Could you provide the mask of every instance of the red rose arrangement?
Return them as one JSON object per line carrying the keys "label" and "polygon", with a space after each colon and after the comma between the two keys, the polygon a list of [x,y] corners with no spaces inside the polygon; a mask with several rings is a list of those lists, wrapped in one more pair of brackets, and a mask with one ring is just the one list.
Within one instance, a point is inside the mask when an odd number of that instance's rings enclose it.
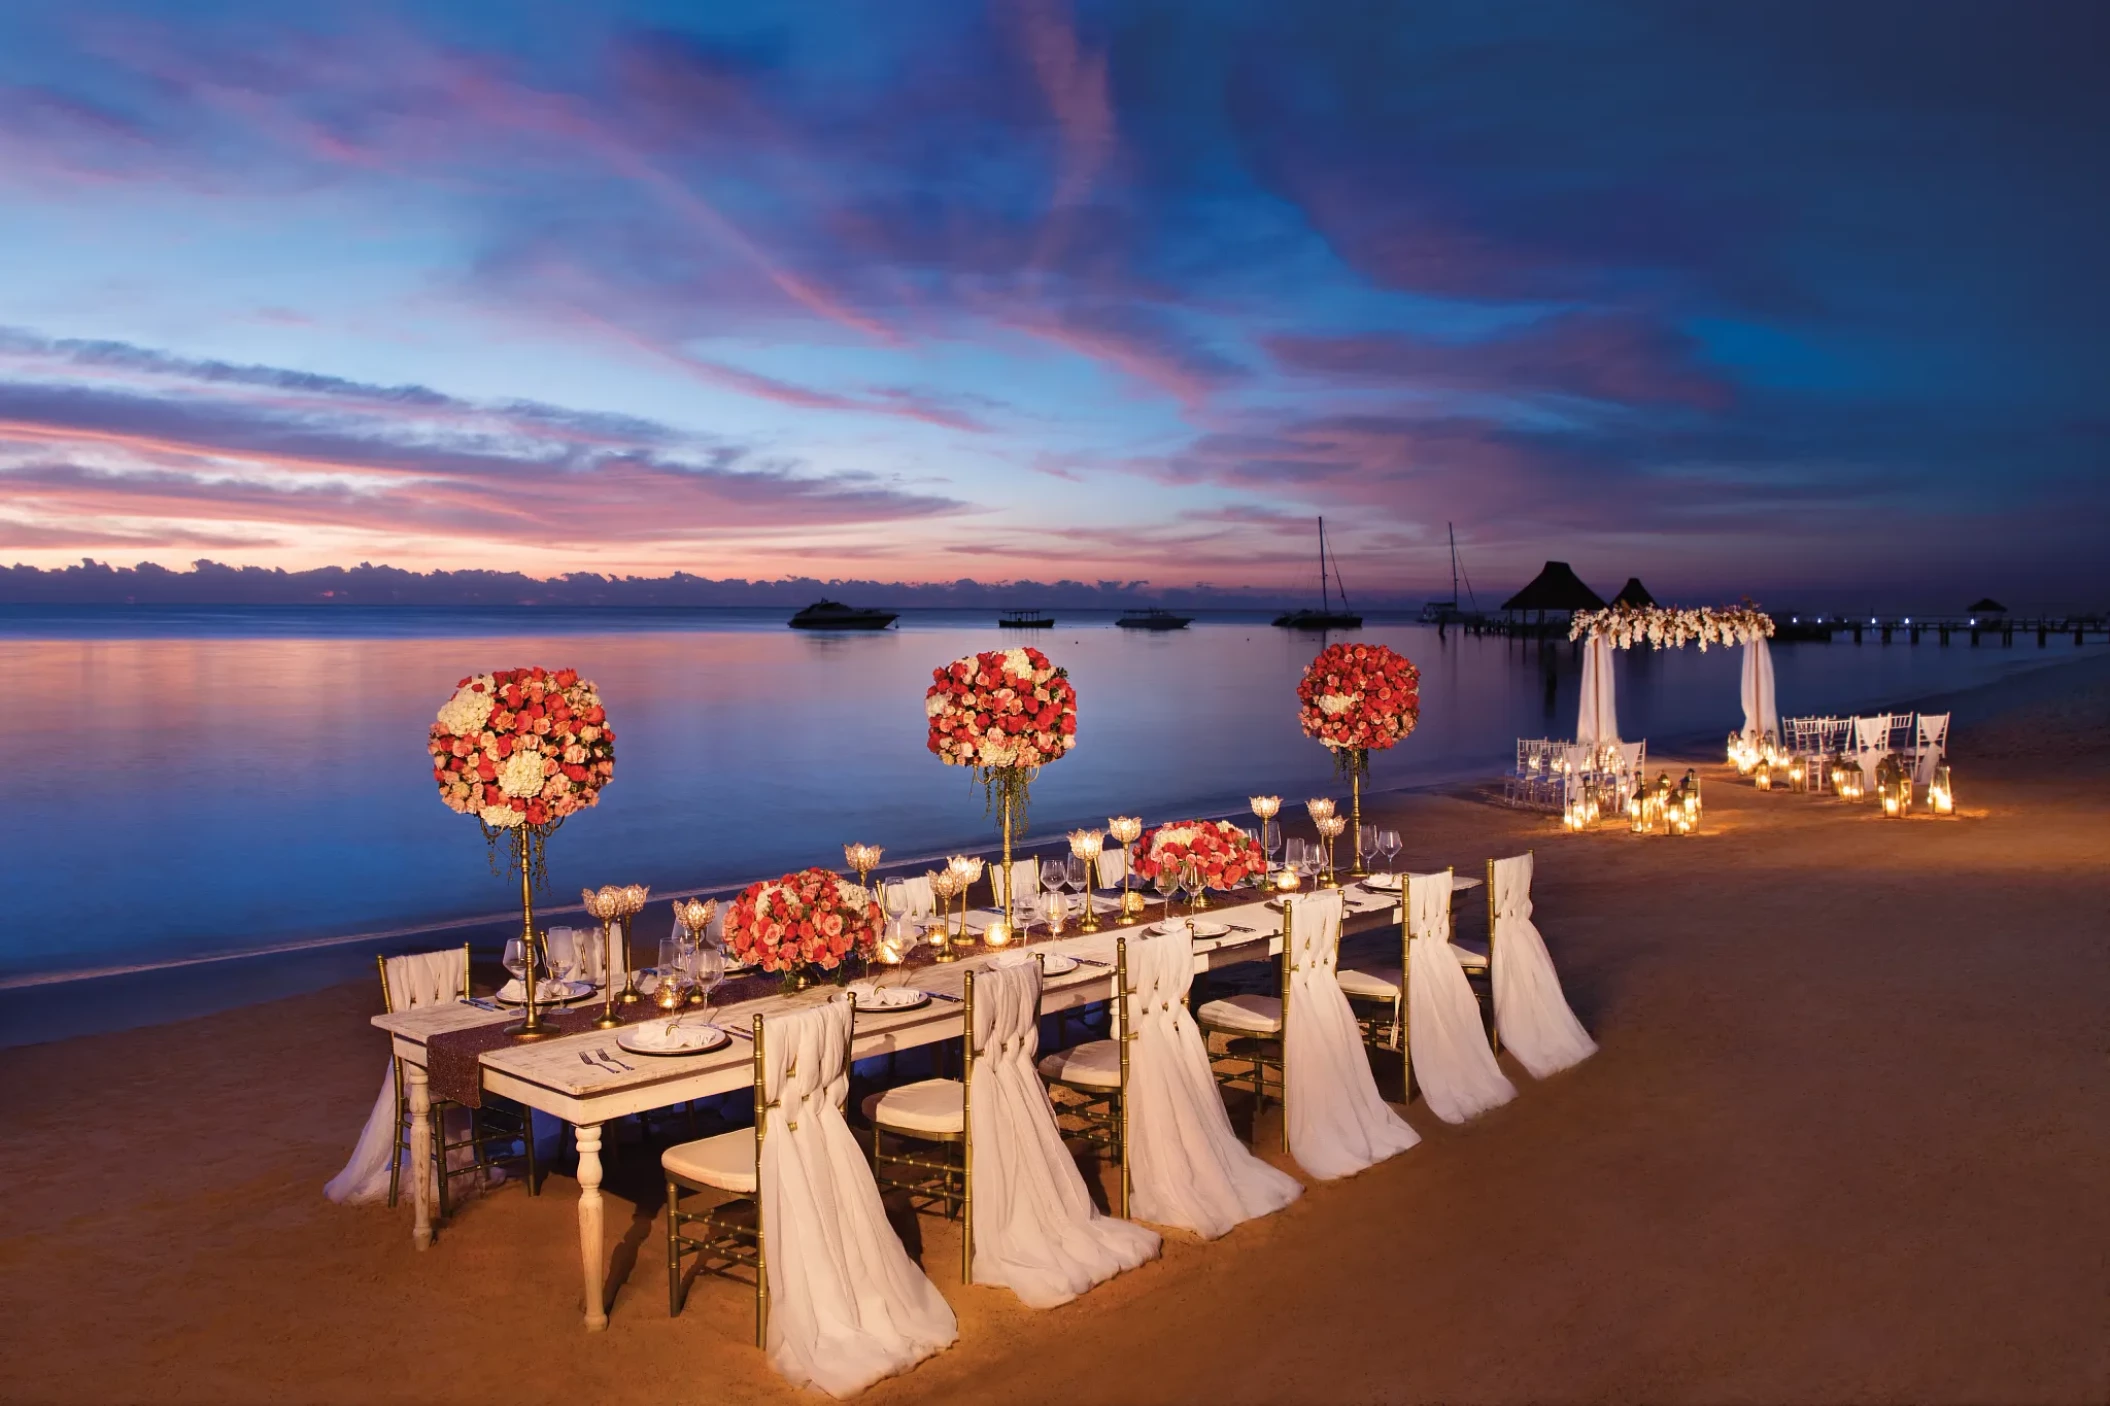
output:
{"label": "red rose arrangement", "polygon": [[1076,696],[1064,670],[1053,666],[1044,653],[1031,647],[978,653],[934,670],[932,686],[927,690],[928,749],[947,764],[972,767],[985,772],[1033,769],[1064,756],[1075,744]]}
{"label": "red rose arrangement", "polygon": [[442,801],[457,812],[475,815],[492,830],[551,826],[579,810],[597,804],[599,789],[612,778],[614,735],[594,686],[572,669],[548,670],[535,667],[464,677],[429,729],[428,749]]}
{"label": "red rose arrangement", "polygon": [[1265,876],[1268,868],[1266,854],[1258,841],[1230,822],[1219,820],[1188,820],[1164,824],[1145,832],[1135,847],[1134,871],[1143,879],[1153,879],[1164,865],[1179,866],[1191,859],[1199,864],[1210,889],[1231,889],[1249,877]]}
{"label": "red rose arrangement", "polygon": [[[1419,715],[1419,670],[1407,658],[1384,646],[1359,643],[1340,643],[1324,648],[1308,667],[1298,687],[1300,721],[1305,733],[1334,751],[1358,754],[1390,748],[1414,731]],[[1360,771],[1362,756],[1355,760]]]}
{"label": "red rose arrangement", "polygon": [[808,964],[834,970],[852,953],[869,956],[879,943],[885,915],[867,890],[824,868],[814,867],[751,885],[736,897],[726,915],[724,930],[727,947],[738,960],[769,972],[788,973]]}

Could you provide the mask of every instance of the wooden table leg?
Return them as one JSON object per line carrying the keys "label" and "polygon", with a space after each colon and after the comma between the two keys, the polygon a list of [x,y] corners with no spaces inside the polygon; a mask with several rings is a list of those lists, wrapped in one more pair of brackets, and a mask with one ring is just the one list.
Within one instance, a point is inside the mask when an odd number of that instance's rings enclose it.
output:
{"label": "wooden table leg", "polygon": [[577,1172],[580,1189],[578,1220],[586,1326],[587,1331],[604,1331],[608,1321],[605,1306],[601,1148],[603,1128],[598,1124],[580,1124],[576,1128]]}
{"label": "wooden table leg", "polygon": [[430,1112],[431,1108],[427,1069],[406,1059],[401,1066],[407,1080],[410,1124],[410,1172],[414,1213],[412,1236],[414,1247],[420,1250],[428,1249],[433,1239],[432,1220],[433,1185],[431,1180],[433,1153]]}

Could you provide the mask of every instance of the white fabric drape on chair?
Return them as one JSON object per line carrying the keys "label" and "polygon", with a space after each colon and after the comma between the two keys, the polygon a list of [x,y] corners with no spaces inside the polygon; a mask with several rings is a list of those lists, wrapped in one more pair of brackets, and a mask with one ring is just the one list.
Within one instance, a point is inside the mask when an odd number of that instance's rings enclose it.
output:
{"label": "white fabric drape on chair", "polygon": [[1883,758],[1889,754],[1889,718],[1885,715],[1871,718],[1858,716],[1853,719],[1857,763],[1863,772],[1866,785],[1872,788],[1876,781],[1876,773]]}
{"label": "white fabric drape on chair", "polygon": [[1431,1111],[1446,1122],[1458,1123],[1514,1099],[1516,1090],[1499,1069],[1485,1035],[1476,998],[1450,944],[1451,874],[1409,875],[1409,1034],[1412,1069]]}
{"label": "white fabric drape on chair", "polygon": [[[380,1091],[347,1163],[323,1188],[328,1199],[341,1204],[361,1204],[381,1200],[387,1195],[396,1128],[396,1112],[393,1056],[384,1063]],[[459,948],[387,958],[383,966],[391,1008],[398,1011],[456,999],[463,995],[464,962]],[[450,1115],[465,1120],[471,1116],[467,1109],[450,1110]]]}
{"label": "white fabric drape on chair", "polygon": [[848,1088],[847,1050],[852,1010],[848,997],[767,1021],[764,1056],[765,1123],[758,1169],[770,1299],[766,1349],[772,1365],[794,1386],[811,1385],[844,1398],[949,1346],[958,1336],[954,1314],[924,1274],[909,1258],[888,1221],[870,1166],[840,1110]]}
{"label": "white fabric drape on chair", "polygon": [[1601,636],[1593,636],[1585,643],[1581,691],[1576,737],[1578,743],[1594,751],[1619,742],[1611,641]]}
{"label": "white fabric drape on chair", "polygon": [[1291,1177],[1254,1156],[1232,1130],[1201,1036],[1184,1004],[1193,973],[1192,937],[1183,930],[1127,942],[1132,996],[1127,1014],[1135,1031],[1127,1090],[1132,1184],[1130,1211],[1138,1220],[1185,1229],[1208,1238],[1218,1237],[1244,1221],[1278,1210],[1301,1195],[1303,1187]]}
{"label": "white fabric drape on chair", "polygon": [[1128,871],[1128,855],[1126,849],[1103,849],[1097,859],[1097,883],[1100,888],[1118,888]]}
{"label": "white fabric drape on chair", "polygon": [[1030,1308],[1052,1308],[1157,1255],[1159,1234],[1139,1225],[1099,1214],[1058,1128],[1049,1095],[1036,1070],[1040,966],[1031,955],[1015,954],[975,974],[975,1057],[967,1097],[974,1155],[973,1281],[1011,1288]]}
{"label": "white fabric drape on chair", "polygon": [[1544,1078],[1591,1055],[1598,1049],[1568,1007],[1541,935],[1533,923],[1530,892],[1534,869],[1534,856],[1528,854],[1494,862],[1494,921],[1491,977],[1497,1025],[1503,1043],[1535,1078]]}
{"label": "white fabric drape on chair", "polygon": [[1754,636],[1743,645],[1744,652],[1741,677],[1741,699],[1744,718],[1743,737],[1754,744],[1760,741],[1763,734],[1770,733],[1780,742],[1780,723],[1775,693],[1774,674],[1768,641],[1762,636]]}
{"label": "white fabric drape on chair", "polygon": [[[1021,896],[1036,894],[1039,888],[1039,859],[1032,857],[1014,859],[1013,868]],[[991,861],[986,869],[995,906],[1002,907],[1006,903],[1004,867],[1000,861]]]}
{"label": "white fabric drape on chair", "polygon": [[1914,783],[1923,787],[1931,783],[1935,769],[1940,763],[1945,753],[1950,714],[1934,715],[1917,715]]}
{"label": "white fabric drape on chair", "polygon": [[1350,1175],[1416,1145],[1421,1139],[1378,1095],[1360,1031],[1336,978],[1344,895],[1338,888],[1291,901],[1290,986],[1284,1038],[1287,1115],[1291,1153],[1305,1171],[1324,1180]]}
{"label": "white fabric drape on chair", "polygon": [[928,918],[936,913],[936,901],[930,878],[926,874],[887,882],[888,908],[904,907],[908,916],[914,918]]}

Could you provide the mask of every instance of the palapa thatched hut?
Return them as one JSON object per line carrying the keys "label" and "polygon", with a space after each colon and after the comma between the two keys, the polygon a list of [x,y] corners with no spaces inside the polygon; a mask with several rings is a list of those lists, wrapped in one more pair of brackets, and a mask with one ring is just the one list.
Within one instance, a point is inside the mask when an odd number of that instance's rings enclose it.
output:
{"label": "palapa thatched hut", "polygon": [[1630,577],[1626,584],[1614,598],[1613,604],[1638,608],[1653,607],[1658,604],[1637,577]]}

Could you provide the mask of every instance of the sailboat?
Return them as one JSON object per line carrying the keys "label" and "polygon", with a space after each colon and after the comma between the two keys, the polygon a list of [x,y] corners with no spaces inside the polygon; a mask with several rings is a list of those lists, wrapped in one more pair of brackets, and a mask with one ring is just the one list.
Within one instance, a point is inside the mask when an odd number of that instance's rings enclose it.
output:
{"label": "sailboat", "polygon": [[[1359,628],[1363,622],[1362,617],[1349,611],[1344,588],[1340,584],[1336,565],[1329,576],[1328,556],[1325,541],[1323,516],[1318,519],[1319,533],[1322,606],[1317,610],[1306,609],[1289,612],[1277,617],[1272,623],[1277,627],[1316,631]],[[1338,586],[1340,595],[1340,610],[1332,609],[1331,592]]]}
{"label": "sailboat", "polygon": [[[1460,609],[1458,595],[1460,570],[1453,526],[1447,523],[1450,551],[1453,589],[1449,600],[1426,602],[1420,614],[1420,622],[1436,624],[1456,623],[1468,619],[1468,613]],[[1477,616],[1477,601],[1474,597],[1472,615]],[[1466,584],[1469,595],[1471,591],[1469,580]]]}

